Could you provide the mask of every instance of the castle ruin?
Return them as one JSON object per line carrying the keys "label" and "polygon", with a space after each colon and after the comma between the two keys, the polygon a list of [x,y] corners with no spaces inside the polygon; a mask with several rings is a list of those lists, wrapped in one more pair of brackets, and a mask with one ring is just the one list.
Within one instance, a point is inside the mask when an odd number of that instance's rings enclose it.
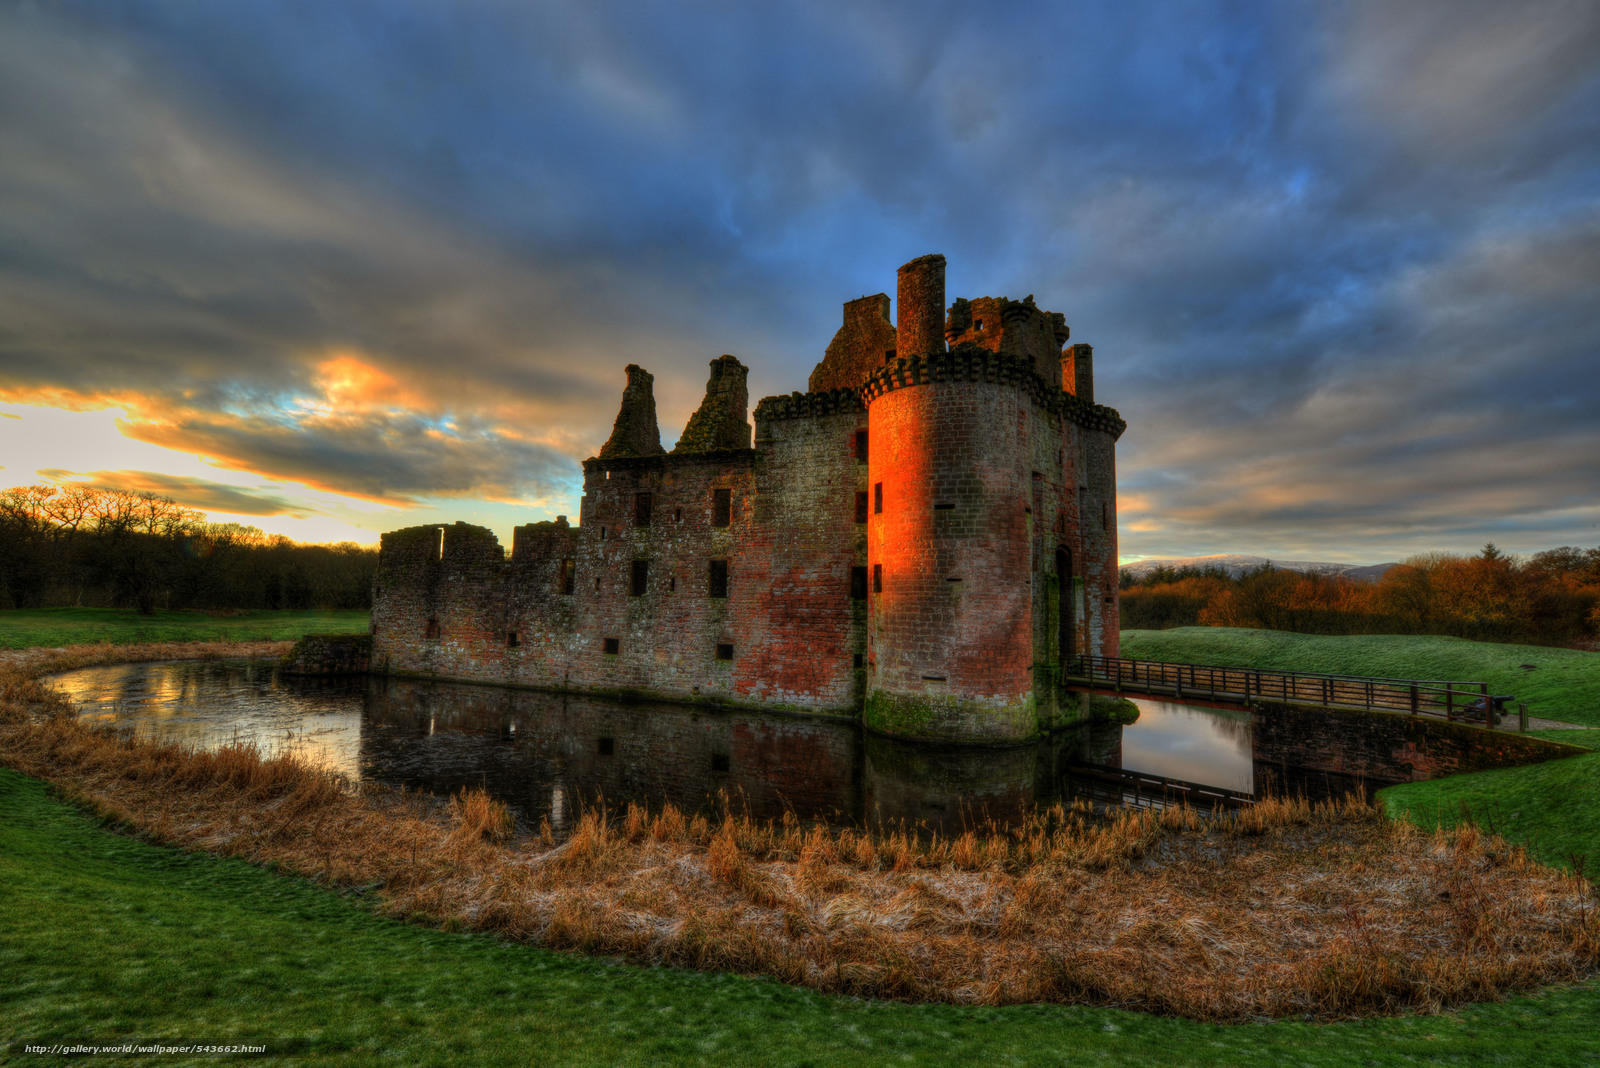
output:
{"label": "castle ruin", "polygon": [[1023,301],[986,297],[945,304],[944,256],[914,259],[899,270],[895,324],[884,293],[845,303],[844,321],[802,393],[764,398],[748,422],[747,368],[731,355],[713,360],[705,398],[670,453],[660,445],[650,373],[632,364],[612,435],[585,463],[580,522],[540,522],[516,528],[509,558],[490,530],[464,524],[415,527],[384,534],[374,594],[371,669],[392,674],[858,717],[873,730],[916,739],[969,743],[1016,743],[1081,719],[1083,702],[1061,690],[1062,667],[1076,656],[1119,652],[1114,444],[1126,426],[1116,411],[1094,403],[1091,348],[1068,341],[1064,317]]}

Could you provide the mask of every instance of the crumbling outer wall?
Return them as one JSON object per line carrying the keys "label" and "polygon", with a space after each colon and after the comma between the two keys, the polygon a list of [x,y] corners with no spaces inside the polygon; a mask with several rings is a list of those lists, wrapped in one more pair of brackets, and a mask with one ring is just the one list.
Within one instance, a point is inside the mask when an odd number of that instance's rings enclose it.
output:
{"label": "crumbling outer wall", "polygon": [[812,372],[807,385],[812,394],[843,388],[858,389],[868,375],[894,358],[896,346],[896,330],[888,317],[890,302],[886,294],[880,293],[845,303],[843,307],[843,324],[828,346],[823,359]]}

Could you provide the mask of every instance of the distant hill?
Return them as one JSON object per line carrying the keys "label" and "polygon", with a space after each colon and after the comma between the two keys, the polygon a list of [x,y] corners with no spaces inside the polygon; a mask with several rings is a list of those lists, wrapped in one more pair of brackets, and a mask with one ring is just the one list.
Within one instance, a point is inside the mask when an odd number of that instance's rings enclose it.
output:
{"label": "distant hill", "polygon": [[1183,568],[1188,567],[1199,569],[1212,567],[1221,568],[1234,577],[1270,562],[1275,568],[1303,573],[1345,577],[1355,581],[1372,583],[1378,581],[1386,571],[1395,566],[1395,562],[1373,565],[1362,565],[1317,561],[1294,561],[1239,554],[1224,554],[1198,557],[1146,559],[1121,567],[1139,579],[1157,567]]}

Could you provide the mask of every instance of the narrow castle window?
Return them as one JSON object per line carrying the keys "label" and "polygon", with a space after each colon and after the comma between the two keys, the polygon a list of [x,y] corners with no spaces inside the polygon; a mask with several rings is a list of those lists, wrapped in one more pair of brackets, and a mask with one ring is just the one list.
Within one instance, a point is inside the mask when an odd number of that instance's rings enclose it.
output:
{"label": "narrow castle window", "polygon": [[868,462],[868,432],[865,430],[859,430],[855,432],[855,457],[858,463],[864,463]]}
{"label": "narrow castle window", "polygon": [[732,644],[722,643],[716,644],[715,655],[715,659],[721,661],[731,661],[734,657],[734,648]]}
{"label": "narrow castle window", "polygon": [[730,770],[731,766],[730,756],[727,754],[720,753],[711,755],[711,770],[717,772],[726,772]]}
{"label": "narrow castle window", "polygon": [[617,655],[620,651],[620,642],[618,638],[603,638],[603,653],[609,655]]}
{"label": "narrow castle window", "polygon": [[648,590],[649,560],[633,560],[632,564],[631,583],[631,596],[643,596]]}
{"label": "narrow castle window", "polygon": [[646,527],[650,525],[652,509],[652,494],[647,492],[635,493],[635,505],[634,526],[639,527]]}
{"label": "narrow castle window", "polygon": [[863,566],[852,566],[850,574],[850,597],[854,600],[865,600],[867,595],[867,568]]}
{"label": "narrow castle window", "polygon": [[953,510],[955,506],[953,503],[945,502],[941,502],[934,505],[934,510]]}
{"label": "narrow castle window", "polygon": [[981,319],[973,319],[973,330],[981,332],[984,328],[984,321]]}
{"label": "narrow castle window", "polygon": [[864,491],[858,491],[856,494],[855,509],[855,522],[860,523],[865,523],[868,518],[868,494]]}
{"label": "narrow castle window", "polygon": [[727,527],[731,525],[731,489],[722,488],[713,490],[713,513],[712,526],[717,527]]}
{"label": "narrow castle window", "polygon": [[864,657],[862,653],[854,653],[852,656],[852,665],[853,669],[860,669],[863,667]]}
{"label": "narrow castle window", "polygon": [[669,576],[669,584],[668,588],[669,592],[675,592],[675,576]]}
{"label": "narrow castle window", "polygon": [[509,648],[518,648],[520,645],[518,633],[514,630],[507,632],[506,645]]}
{"label": "narrow castle window", "polygon": [[1109,530],[1108,509],[1108,503],[1103,501],[1101,507],[1101,518],[1103,530]]}
{"label": "narrow castle window", "polygon": [[726,598],[728,594],[728,560],[710,560],[709,568],[708,596],[712,598]]}
{"label": "narrow castle window", "polygon": [[430,617],[426,622],[424,632],[424,638],[434,640],[441,638],[441,628],[439,623],[437,617]]}
{"label": "narrow castle window", "polygon": [[558,588],[561,594],[570,595],[574,593],[575,587],[575,559],[567,558],[562,561]]}
{"label": "narrow castle window", "polygon": [[883,486],[882,481],[874,484],[873,494],[874,514],[881,514],[883,510]]}
{"label": "narrow castle window", "polygon": [[604,526],[600,526],[600,540],[605,542],[607,535],[607,528]]}
{"label": "narrow castle window", "polygon": [[675,523],[682,523],[683,512],[681,507],[677,507],[675,511],[674,519]]}
{"label": "narrow castle window", "polygon": [[881,593],[883,589],[882,574],[882,564],[874,564],[872,567],[872,588],[874,593]]}
{"label": "narrow castle window", "polygon": [[615,741],[613,737],[607,736],[598,737],[597,749],[598,755],[607,756],[614,755],[615,749]]}

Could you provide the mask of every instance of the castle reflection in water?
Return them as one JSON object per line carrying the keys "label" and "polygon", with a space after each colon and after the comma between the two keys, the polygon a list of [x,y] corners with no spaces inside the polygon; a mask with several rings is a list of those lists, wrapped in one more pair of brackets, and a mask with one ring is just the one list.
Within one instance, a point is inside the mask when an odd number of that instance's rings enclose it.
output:
{"label": "castle reflection in water", "polygon": [[669,802],[689,812],[717,809],[725,797],[757,818],[799,817],[858,826],[919,826],[946,834],[992,822],[1014,824],[1035,806],[1086,793],[1102,803],[1123,795],[1084,770],[1121,768],[1248,793],[1260,785],[1322,797],[1360,785],[1273,764],[1270,755],[1253,751],[1249,715],[1142,701],[1139,723],[1070,728],[1035,744],[1001,748],[941,747],[903,742],[866,732],[853,720],[662,704],[627,703],[587,696],[377,677],[336,680],[283,678],[268,662],[216,661],[130,665],[85,669],[53,679],[95,721],[202,747],[244,741],[317,759],[352,779],[444,795],[478,785],[511,805],[525,829],[547,818],[558,834],[570,826],[584,806],[603,802],[615,811],[631,801],[653,807]]}

